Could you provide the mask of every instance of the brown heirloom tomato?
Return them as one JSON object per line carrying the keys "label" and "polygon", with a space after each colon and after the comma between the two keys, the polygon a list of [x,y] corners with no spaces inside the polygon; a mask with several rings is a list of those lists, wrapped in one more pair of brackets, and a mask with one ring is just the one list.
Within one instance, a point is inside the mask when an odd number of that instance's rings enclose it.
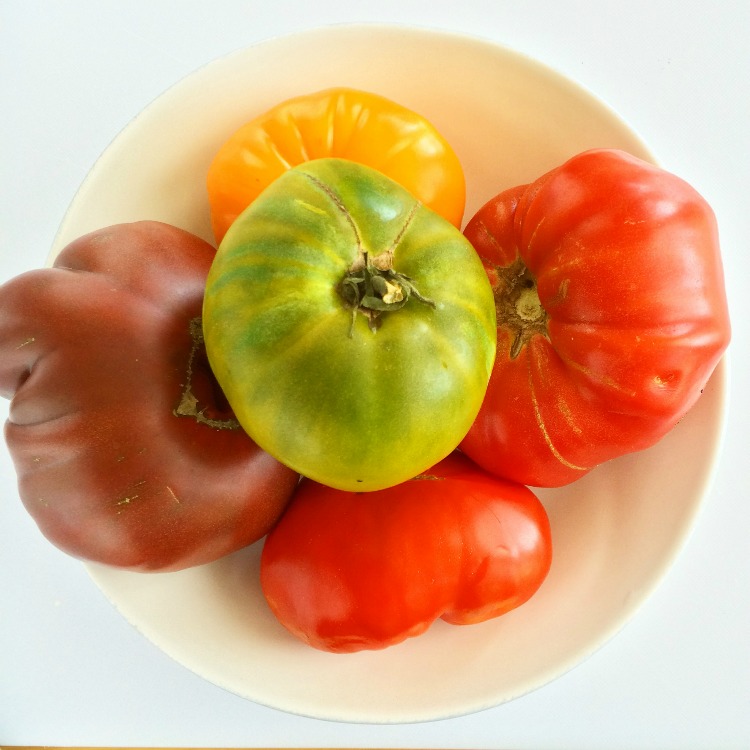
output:
{"label": "brown heirloom tomato", "polygon": [[464,231],[482,259],[494,290],[497,318],[497,355],[489,387],[478,418],[460,447],[485,469],[532,486],[555,486],[569,483],[608,459],[653,445],[675,426],[693,405],[729,343],[730,329],[716,222],[708,203],[682,179],[618,150],[597,150],[581,153],[529,185],[510,189],[493,198],[472,218]]}
{"label": "brown heirloom tomato", "polygon": [[211,561],[259,539],[277,519],[296,485],[299,476],[266,454],[239,428],[208,368],[199,322],[206,276],[215,252],[209,244],[185,231],[154,221],[108,227],[74,241],[59,254],[52,268],[30,271],[0,286],[0,395],[12,399],[5,435],[18,474],[20,497],[45,536],[62,550],[79,558],[137,570],[174,570]]}

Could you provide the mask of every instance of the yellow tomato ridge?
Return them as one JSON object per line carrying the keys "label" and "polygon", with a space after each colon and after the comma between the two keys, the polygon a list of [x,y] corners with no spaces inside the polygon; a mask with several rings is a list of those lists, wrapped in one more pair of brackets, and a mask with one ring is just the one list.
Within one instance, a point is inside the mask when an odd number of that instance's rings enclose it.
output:
{"label": "yellow tomato ridge", "polygon": [[[488,318],[486,314],[487,306],[480,304],[479,299],[475,296],[454,295],[448,290],[441,295],[440,303],[460,308],[476,316],[477,320],[481,321],[481,325],[490,331],[495,329],[495,321]],[[487,321],[482,319],[487,317]]]}
{"label": "yellow tomato ridge", "polygon": [[492,368],[492,360],[488,361],[486,368],[480,372],[472,363],[464,360],[464,358],[456,358],[454,342],[450,336],[443,331],[435,336],[439,342],[440,361],[442,362],[445,369],[450,368],[453,375],[459,374],[466,388],[475,386],[479,382],[486,384]]}
{"label": "yellow tomato ridge", "polygon": [[[299,279],[305,287],[312,283],[314,278],[313,274],[319,271],[321,266],[315,257],[302,257],[288,258],[265,252],[235,257],[217,266],[217,270],[212,276],[212,282],[215,290],[236,286],[238,294],[249,293],[256,287],[262,297],[266,297],[273,286],[279,284],[290,285],[294,279]],[[340,258],[330,257],[332,269],[343,274],[344,264]]]}
{"label": "yellow tomato ridge", "polygon": [[[299,357],[303,357],[312,345],[331,334],[331,317],[335,317],[336,311],[327,315],[320,315],[309,318],[309,325],[303,328],[295,325],[288,335],[284,337],[286,344],[283,351],[283,356],[285,367],[295,366],[293,360]],[[258,358],[248,357],[248,361],[256,374],[253,381],[261,385],[260,389],[256,388],[248,402],[248,408],[252,411],[254,400],[258,397],[260,390],[274,392],[278,384],[278,378],[273,374],[279,371],[279,361],[271,358],[263,358],[262,364],[258,363]],[[346,323],[342,322],[342,337],[346,336]],[[277,395],[276,400],[283,401],[283,395]]]}

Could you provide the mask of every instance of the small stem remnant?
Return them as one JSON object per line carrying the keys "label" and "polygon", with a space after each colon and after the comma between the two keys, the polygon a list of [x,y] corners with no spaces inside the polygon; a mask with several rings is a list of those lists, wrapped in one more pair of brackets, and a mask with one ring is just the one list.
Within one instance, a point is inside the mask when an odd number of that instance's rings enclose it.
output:
{"label": "small stem remnant", "polygon": [[240,428],[240,424],[235,418],[217,419],[206,416],[206,407],[198,409],[199,400],[193,391],[193,380],[195,373],[195,365],[197,356],[205,350],[205,346],[202,328],[202,322],[199,316],[190,321],[189,329],[192,340],[192,344],[188,359],[185,377],[185,382],[178,406],[173,411],[174,415],[180,417],[192,417],[200,424],[204,424],[215,429],[228,429],[232,430]]}
{"label": "small stem remnant", "polygon": [[539,298],[536,281],[522,260],[518,258],[515,262],[505,267],[494,268],[498,280],[493,284],[498,326],[503,326],[513,334],[513,340],[510,352],[511,359],[516,358],[527,343],[535,335],[548,336],[547,326],[548,316]]}
{"label": "small stem remnant", "polygon": [[367,316],[369,329],[374,332],[380,326],[382,313],[399,310],[412,298],[432,308],[436,306],[434,301],[421,295],[410,277],[395,271],[391,266],[393,253],[383,253],[371,261],[367,252],[363,252],[344,277],[338,287],[339,294],[352,312],[352,318],[348,336],[352,338],[357,312]]}

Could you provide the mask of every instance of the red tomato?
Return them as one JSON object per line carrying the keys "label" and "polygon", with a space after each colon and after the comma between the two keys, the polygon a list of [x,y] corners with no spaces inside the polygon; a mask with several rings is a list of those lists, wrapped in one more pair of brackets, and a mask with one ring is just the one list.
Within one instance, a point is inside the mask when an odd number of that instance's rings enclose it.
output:
{"label": "red tomato", "polygon": [[489,475],[456,452],[435,466],[429,473],[384,490],[362,493],[338,490],[304,479],[282,518],[267,537],[261,557],[261,584],[270,608],[289,631],[312,646],[326,651],[343,652],[383,648],[424,632],[437,617],[454,624],[470,624],[497,617],[527,601],[540,587],[550,568],[552,552],[550,525],[544,507],[534,494],[525,487]]}
{"label": "red tomato", "polygon": [[531,184],[502,192],[478,211],[464,231],[484,261],[496,298],[498,349],[490,384],[478,418],[460,447],[474,460],[493,473],[533,486],[558,486],[571,482],[608,459],[651,446],[663,437],[692,407],[729,343],[730,330],[716,220],[706,201],[683,180],[655,166],[616,150],[594,150],[578,155]]}

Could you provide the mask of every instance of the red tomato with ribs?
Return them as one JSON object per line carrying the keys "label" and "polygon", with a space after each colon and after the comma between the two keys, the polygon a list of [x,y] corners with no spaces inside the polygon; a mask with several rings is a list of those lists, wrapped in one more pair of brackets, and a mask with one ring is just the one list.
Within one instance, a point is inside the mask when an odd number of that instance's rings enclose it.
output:
{"label": "red tomato with ribs", "polygon": [[530,184],[502,191],[481,208],[466,226],[465,233],[481,257],[494,290],[497,319],[497,353],[490,384],[477,419],[460,448],[486,470],[531,486],[561,486],[580,478],[597,465],[612,458],[649,447],[666,435],[695,404],[730,341],[730,327],[716,219],[708,203],[685,180],[621,151],[604,149],[582,152]]}

